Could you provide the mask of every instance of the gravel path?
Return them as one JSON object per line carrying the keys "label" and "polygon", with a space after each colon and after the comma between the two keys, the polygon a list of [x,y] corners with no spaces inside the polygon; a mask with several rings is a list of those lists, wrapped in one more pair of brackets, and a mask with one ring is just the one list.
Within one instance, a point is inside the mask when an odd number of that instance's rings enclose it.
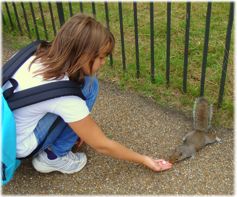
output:
{"label": "gravel path", "polygon": [[[56,172],[44,174],[39,173],[33,169],[30,159],[24,160],[17,171],[13,180],[7,185],[2,188],[3,194],[17,194],[21,195],[28,194],[62,194],[67,195],[78,194],[111,194],[126,195],[124,194],[144,195],[148,194],[155,195],[167,194],[171,195],[180,194],[195,195],[193,194],[212,195],[229,195],[234,194],[234,129],[216,128],[214,130],[222,140],[222,143],[214,144],[209,146],[197,153],[195,158],[186,160],[175,165],[171,170],[159,173],[155,173],[143,166],[124,161],[116,160],[110,157],[99,154],[88,146],[83,145],[82,150],[88,155],[88,162],[84,169],[80,172],[72,175],[67,175]],[[183,136],[192,129],[192,119],[186,117],[181,113],[160,107],[150,99],[142,97],[133,92],[120,90],[113,84],[106,82],[100,82],[100,93],[96,104],[93,110],[92,115],[97,122],[105,132],[107,136],[120,142],[133,150],[158,158],[166,158],[176,146],[180,144]],[[3,62],[14,52],[3,43]]]}

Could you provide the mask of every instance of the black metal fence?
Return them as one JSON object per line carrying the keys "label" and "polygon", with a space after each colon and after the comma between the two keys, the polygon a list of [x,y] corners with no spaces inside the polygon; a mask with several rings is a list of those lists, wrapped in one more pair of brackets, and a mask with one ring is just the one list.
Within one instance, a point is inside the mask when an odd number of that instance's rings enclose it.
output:
{"label": "black metal fence", "polygon": [[[19,2],[20,6],[17,7],[15,2],[4,2],[2,5],[2,20],[3,26],[10,26],[12,30],[19,31],[22,36],[26,32],[29,38],[34,39],[49,39],[48,30],[46,26],[44,14],[42,7],[42,3],[38,1],[38,8],[41,18],[44,36],[40,35],[40,34],[34,8],[32,2],[28,2],[33,21],[33,28],[36,35],[32,35],[31,27],[29,25],[29,17],[26,12],[25,3]],[[218,107],[221,107],[223,100],[227,69],[231,39],[231,35],[234,17],[234,3],[230,2],[229,16],[226,34],[225,45],[223,56],[222,73],[219,88]],[[201,73],[200,88],[200,96],[204,96],[207,59],[211,16],[212,10],[212,2],[207,2],[206,16],[204,42]],[[48,2],[48,8],[50,15],[51,27],[55,36],[58,28],[65,22],[65,9],[69,9],[70,16],[74,15],[71,2],[66,3],[56,2],[56,10],[53,10],[52,3]],[[185,94],[187,91],[187,77],[188,69],[189,47],[190,22],[191,14],[191,9],[192,3],[187,1],[186,6],[186,14],[185,37],[183,60],[183,80],[182,89]],[[171,35],[171,21],[172,3],[167,1],[167,12],[166,10],[167,18],[166,43],[166,71],[165,75],[167,88],[170,84],[170,57]],[[154,2],[150,2],[150,45],[150,73],[151,81],[155,82],[155,63],[154,58],[155,54],[154,49]],[[140,78],[140,68],[139,41],[137,11],[137,3],[133,2],[134,29],[136,62],[136,77]],[[126,59],[125,46],[123,22],[123,11],[122,2],[118,2],[119,25],[120,29],[121,52],[122,66],[123,70],[127,70]],[[107,27],[110,29],[110,23],[108,2],[104,2],[104,9]],[[95,2],[91,2],[91,11],[95,18],[97,14]],[[18,14],[19,10],[23,13],[24,21],[20,21]],[[83,12],[83,2],[78,2],[80,9],[78,12]],[[113,56],[110,54],[110,65],[113,66]],[[23,22],[27,31],[23,32],[22,27]],[[57,16],[60,26],[56,27]],[[13,11],[14,12],[10,12],[10,6]]]}

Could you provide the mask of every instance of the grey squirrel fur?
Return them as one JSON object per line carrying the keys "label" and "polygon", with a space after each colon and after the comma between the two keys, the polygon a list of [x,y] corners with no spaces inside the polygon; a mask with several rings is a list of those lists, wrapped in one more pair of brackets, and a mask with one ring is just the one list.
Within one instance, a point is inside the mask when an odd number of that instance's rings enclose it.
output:
{"label": "grey squirrel fur", "polygon": [[213,105],[209,103],[207,99],[203,97],[198,97],[195,101],[193,109],[193,126],[195,130],[197,130],[207,132],[211,127],[211,123],[213,111]]}
{"label": "grey squirrel fur", "polygon": [[207,145],[213,143],[222,141],[218,137],[213,134],[206,132],[210,129],[211,125],[212,113],[212,107],[204,97],[200,97],[195,100],[195,101],[193,109],[193,117],[194,131],[192,131],[186,134],[183,138],[183,144],[177,147],[171,155],[170,154],[169,161],[171,163],[175,163],[190,157],[194,157],[196,152],[198,151]]}

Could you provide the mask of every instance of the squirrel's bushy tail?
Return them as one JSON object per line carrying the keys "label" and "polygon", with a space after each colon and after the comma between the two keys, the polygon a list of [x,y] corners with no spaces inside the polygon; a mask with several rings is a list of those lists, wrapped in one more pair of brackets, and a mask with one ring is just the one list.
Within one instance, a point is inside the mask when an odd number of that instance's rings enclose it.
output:
{"label": "squirrel's bushy tail", "polygon": [[212,105],[210,104],[209,103],[207,99],[203,97],[200,97],[196,98],[193,108],[193,125],[195,130],[204,131],[204,132],[209,131],[207,130],[211,127],[212,111]]}

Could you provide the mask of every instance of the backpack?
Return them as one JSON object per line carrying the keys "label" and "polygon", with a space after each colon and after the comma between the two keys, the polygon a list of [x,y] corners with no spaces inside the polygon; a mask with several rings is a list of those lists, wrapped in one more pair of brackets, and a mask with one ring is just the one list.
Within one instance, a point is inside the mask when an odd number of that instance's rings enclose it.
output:
{"label": "backpack", "polygon": [[[2,128],[1,141],[1,156],[2,172],[1,170],[2,185],[6,184],[12,179],[17,168],[20,164],[20,160],[16,158],[16,129],[14,117],[13,110],[33,104],[50,99],[59,97],[63,96],[67,96],[71,95],[78,96],[84,100],[85,98],[81,91],[82,86],[76,82],[70,81],[64,81],[54,82],[46,84],[20,91],[14,92],[18,85],[17,81],[15,79],[11,78],[24,62],[36,52],[38,45],[46,41],[43,41],[38,40],[33,42],[21,50],[8,60],[4,65],[2,69],[2,87],[8,80],[11,84],[11,87],[1,92],[2,112],[1,124]],[[59,124],[60,120],[60,117],[55,120],[55,121],[51,127],[50,130]],[[37,151],[40,147],[40,144],[37,148]],[[48,137],[46,135],[45,139]]]}
{"label": "backpack", "polygon": [[1,175],[2,179],[2,185],[5,184],[10,181],[11,177],[13,176],[14,172],[16,169],[20,164],[20,160],[16,159],[16,134],[15,130],[16,130],[14,117],[12,112],[9,107],[5,99],[2,95],[2,91],[1,93],[1,101],[2,117],[1,121],[2,129],[2,133],[1,137],[2,143],[1,142],[2,148],[1,146],[2,154],[2,171]]}

